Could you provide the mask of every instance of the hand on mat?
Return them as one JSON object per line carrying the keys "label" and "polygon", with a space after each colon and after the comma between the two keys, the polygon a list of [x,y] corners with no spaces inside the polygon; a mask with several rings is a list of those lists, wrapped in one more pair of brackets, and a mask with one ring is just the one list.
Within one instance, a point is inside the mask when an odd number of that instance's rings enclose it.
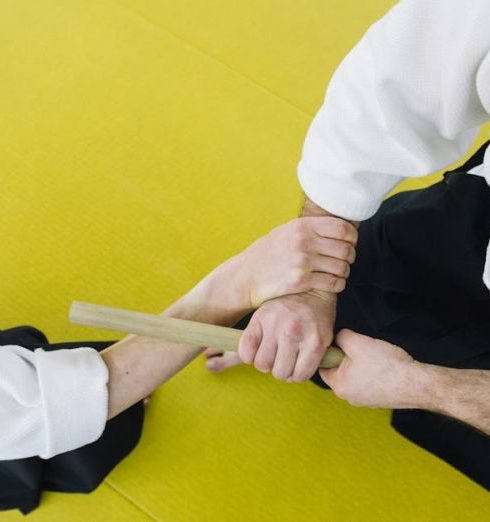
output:
{"label": "hand on mat", "polygon": [[255,312],[241,338],[239,346],[239,356],[244,363],[252,364],[262,372],[271,372],[276,379],[292,382],[302,382],[310,378],[316,371],[327,347],[332,342],[336,300],[333,294],[330,303],[309,294],[299,294],[286,296],[266,302]]}
{"label": "hand on mat", "polygon": [[313,289],[333,293],[341,292],[344,288],[350,271],[350,264],[355,260],[355,247],[357,240],[357,229],[347,221],[335,217],[323,216],[298,218],[276,228],[256,241],[239,255],[233,258],[237,265],[237,276],[241,275],[249,292],[251,307],[257,308],[266,301],[281,296],[305,292]]}
{"label": "hand on mat", "polygon": [[417,392],[417,368],[422,366],[401,348],[384,341],[355,333],[349,330],[342,330],[336,337],[336,343],[345,353],[345,357],[339,368],[320,370],[321,379],[331,388],[337,396],[355,406],[362,406],[376,408],[406,408],[415,407],[409,398]]}

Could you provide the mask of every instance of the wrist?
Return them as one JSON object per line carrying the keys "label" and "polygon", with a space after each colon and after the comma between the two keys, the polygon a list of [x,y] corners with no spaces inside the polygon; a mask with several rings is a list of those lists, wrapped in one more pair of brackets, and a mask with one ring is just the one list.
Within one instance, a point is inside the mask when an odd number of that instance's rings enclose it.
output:
{"label": "wrist", "polygon": [[[338,217],[344,219],[340,216],[335,215],[319,206],[311,200],[305,195],[305,198],[301,212],[301,215],[305,217],[316,217],[325,216]],[[357,228],[359,227],[359,221],[354,221],[345,219],[345,221],[348,221]]]}
{"label": "wrist", "polygon": [[431,411],[437,411],[441,412],[441,406],[444,402],[445,378],[445,368],[423,363],[416,361],[412,361],[409,373],[411,377],[407,380],[409,389],[407,390],[406,397],[407,408],[420,409]]}
{"label": "wrist", "polygon": [[180,318],[225,325],[232,325],[245,315],[252,310],[246,284],[241,277],[237,260],[233,257],[217,267],[188,292],[164,312],[165,315]]}
{"label": "wrist", "polygon": [[316,297],[328,305],[335,305],[337,301],[337,294],[324,291],[320,290],[313,289],[306,292],[304,293],[311,296]]}

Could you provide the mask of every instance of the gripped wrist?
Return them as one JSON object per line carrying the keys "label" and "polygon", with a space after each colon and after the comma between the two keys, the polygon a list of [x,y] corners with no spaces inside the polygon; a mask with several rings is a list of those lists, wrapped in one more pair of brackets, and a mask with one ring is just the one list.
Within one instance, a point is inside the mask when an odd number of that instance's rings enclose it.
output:
{"label": "gripped wrist", "polygon": [[250,299],[247,286],[243,279],[238,262],[234,257],[217,267],[168,309],[164,313],[168,315],[181,316],[185,314],[189,320],[191,315],[197,320],[208,322],[232,323],[242,317],[251,310]]}

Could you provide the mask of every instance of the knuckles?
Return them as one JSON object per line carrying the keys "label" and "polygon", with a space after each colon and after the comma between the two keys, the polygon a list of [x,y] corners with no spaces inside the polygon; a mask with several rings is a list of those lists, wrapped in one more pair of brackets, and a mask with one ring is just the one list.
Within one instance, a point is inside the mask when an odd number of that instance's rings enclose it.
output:
{"label": "knuckles", "polygon": [[329,276],[326,280],[326,286],[327,286],[326,290],[333,293],[338,293],[344,290],[346,285],[346,280],[343,278],[330,275]]}
{"label": "knuckles", "polygon": [[354,262],[356,258],[356,250],[355,248],[351,246],[350,248],[350,252],[349,257],[347,260],[350,264],[354,263]]}
{"label": "knuckles", "polygon": [[293,251],[303,252],[307,250],[311,236],[311,226],[306,218],[299,217],[289,222],[287,226],[289,227],[288,235],[290,239],[290,244]]}
{"label": "knuckles", "polygon": [[249,333],[246,330],[242,335],[239,345],[238,353],[240,358],[244,363],[251,364],[258,348],[259,341],[256,335]]}
{"label": "knuckles", "polygon": [[350,224],[345,221],[346,220],[336,219],[335,228],[336,226],[336,231],[341,239],[347,239],[348,236],[351,231],[350,228]]}
{"label": "knuckles", "polygon": [[344,278],[348,278],[348,277],[350,273],[350,266],[348,262],[339,260],[336,260],[335,265],[335,270],[339,277]]}
{"label": "knuckles", "polygon": [[342,278],[337,278],[336,282],[335,280],[334,290],[336,293],[340,293],[341,292],[345,289],[346,285],[346,279]]}
{"label": "knuckles", "polygon": [[[358,232],[356,228],[350,223],[342,219],[338,219],[336,225],[336,229],[338,234],[341,239],[355,243],[357,243],[358,236]],[[350,238],[353,237],[353,240]]]}
{"label": "knuckles", "polygon": [[321,357],[325,354],[326,350],[326,346],[322,343],[319,341],[310,345],[309,350],[314,356]]}
{"label": "knuckles", "polygon": [[302,342],[304,335],[303,330],[303,326],[301,322],[297,320],[292,320],[288,325],[284,327],[284,331],[283,332],[285,337],[295,342]]}
{"label": "knuckles", "polygon": [[352,251],[354,250],[352,246],[349,244],[344,242],[341,246],[338,247],[338,257],[343,260],[345,261],[349,261],[352,257]]}

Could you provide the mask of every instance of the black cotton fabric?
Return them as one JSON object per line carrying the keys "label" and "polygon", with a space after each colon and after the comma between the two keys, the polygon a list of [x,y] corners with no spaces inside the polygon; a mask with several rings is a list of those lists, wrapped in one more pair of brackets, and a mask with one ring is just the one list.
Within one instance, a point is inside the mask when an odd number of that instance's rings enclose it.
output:
{"label": "black cotton fabric", "polygon": [[[386,200],[376,215],[360,225],[357,256],[346,290],[339,296],[336,332],[345,327],[399,345],[419,361],[448,367],[490,370],[490,291],[484,284],[482,278],[490,232],[490,189],[485,179],[466,172],[482,162],[487,142],[469,161],[457,169],[445,173],[443,181],[425,189],[403,192]],[[390,423],[400,434],[439,457],[490,491],[490,438],[467,425],[441,415],[419,410],[395,410]],[[317,373],[312,380],[321,386],[326,387]]]}
{"label": "black cotton fabric", "polygon": [[[373,218],[361,223],[357,255],[346,290],[339,295],[336,331],[345,327],[401,346],[419,361],[451,367],[490,369],[490,291],[483,285],[482,276],[490,230],[490,188],[483,178],[467,174],[468,170],[483,162],[486,143],[468,162],[456,170],[445,173],[444,180],[426,189],[401,193],[388,199]],[[113,467],[133,449],[140,438],[144,414],[142,404],[138,403],[108,422],[103,435],[99,440],[82,448],[45,460],[33,458],[0,462],[0,510],[17,508],[26,514],[37,507],[43,490],[67,492],[89,492],[96,488]],[[441,458],[490,491],[490,438],[463,424],[443,416],[419,410],[396,410],[392,416],[392,425],[400,434]],[[49,350],[90,345],[100,351],[111,343],[84,342],[49,345],[45,336],[33,327],[26,326],[0,331],[0,345],[15,344],[32,349],[39,347]],[[317,373],[312,381],[327,389]],[[244,329],[249,320],[248,316],[235,326]]]}
{"label": "black cotton fabric", "polygon": [[[143,425],[144,411],[143,404],[139,402],[109,421],[101,437],[96,441],[81,448],[61,454],[46,460],[36,457],[5,461],[0,461],[0,510],[18,509],[26,515],[39,505],[43,491],[53,491],[71,493],[87,493],[94,490],[120,461],[129,454],[139,441]],[[0,332],[0,347],[10,344],[19,345],[32,350],[40,347],[47,351],[84,346],[92,347],[99,351],[113,343],[107,342],[85,342],[50,344],[44,334],[31,326],[22,326]]]}
{"label": "black cotton fabric", "polygon": [[[425,189],[403,192],[386,200],[376,215],[360,225],[356,259],[346,289],[339,295],[335,331],[345,328],[399,345],[419,361],[448,367],[490,370],[490,291],[482,281],[487,246],[490,236],[490,188],[484,178],[466,173],[482,162],[488,141],[470,160],[456,170],[446,172],[443,181]],[[403,436],[442,459],[490,491],[490,438],[465,424],[441,415],[419,410],[395,410],[390,424]],[[329,389],[316,373],[311,380],[324,389]],[[239,321],[236,327],[244,330],[252,314]]]}

